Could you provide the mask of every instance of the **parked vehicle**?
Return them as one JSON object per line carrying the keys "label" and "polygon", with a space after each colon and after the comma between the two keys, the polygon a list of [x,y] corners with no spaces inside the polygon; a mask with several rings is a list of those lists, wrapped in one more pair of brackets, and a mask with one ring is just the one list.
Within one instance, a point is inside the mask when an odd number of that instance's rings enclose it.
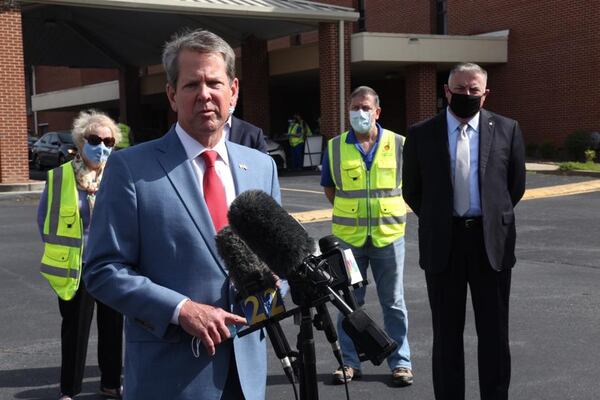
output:
{"label": "parked vehicle", "polygon": [[32,149],[33,145],[38,139],[39,138],[29,135],[28,136],[28,160],[31,164],[32,160]]}
{"label": "parked vehicle", "polygon": [[278,143],[268,138],[265,138],[267,146],[267,151],[269,155],[273,158],[276,164],[278,169],[285,169],[287,166],[286,161],[286,157],[285,152],[282,146]]}
{"label": "parked vehicle", "polygon": [[37,141],[32,145],[32,161],[34,169],[41,169],[47,167],[54,168],[72,159],[77,152],[77,150],[72,138],[71,133],[67,131],[61,132],[49,132],[45,134]]}

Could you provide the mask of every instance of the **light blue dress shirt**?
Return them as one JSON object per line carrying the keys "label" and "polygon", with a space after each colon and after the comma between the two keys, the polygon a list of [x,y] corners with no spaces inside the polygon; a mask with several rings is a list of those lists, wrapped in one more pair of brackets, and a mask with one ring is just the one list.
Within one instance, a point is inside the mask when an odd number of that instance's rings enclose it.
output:
{"label": "light blue dress shirt", "polygon": [[[470,172],[469,176],[470,198],[470,209],[465,213],[464,217],[474,217],[482,215],[481,208],[478,173],[479,169],[479,122],[480,114],[479,112],[468,121],[467,132],[469,138],[470,160]],[[447,119],[448,138],[452,177],[454,178],[455,170],[457,143],[457,139],[460,132],[460,128],[461,122],[457,120],[448,108],[446,113]]]}

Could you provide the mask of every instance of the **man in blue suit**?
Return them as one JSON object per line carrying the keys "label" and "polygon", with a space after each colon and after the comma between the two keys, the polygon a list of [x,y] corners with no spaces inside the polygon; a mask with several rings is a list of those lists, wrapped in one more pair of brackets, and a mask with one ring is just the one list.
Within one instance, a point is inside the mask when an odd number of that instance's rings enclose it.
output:
{"label": "man in blue suit", "polygon": [[[175,38],[164,47],[163,60],[168,82],[166,90],[171,107],[178,115],[178,123],[162,138],[117,152],[109,159],[94,213],[84,274],[85,285],[92,295],[126,315],[126,344],[124,394],[125,399],[167,399],[264,400],[266,384],[266,346],[263,332],[258,331],[244,337],[231,339],[231,332],[247,321],[234,312],[234,295],[228,276],[228,272],[217,252],[214,237],[220,226],[208,194],[205,177],[217,174],[225,207],[241,192],[251,189],[261,189],[280,201],[280,194],[275,164],[267,155],[225,140],[223,129],[238,92],[238,81],[234,75],[234,52],[223,39],[207,31],[194,31]],[[207,155],[216,153],[214,164]]]}

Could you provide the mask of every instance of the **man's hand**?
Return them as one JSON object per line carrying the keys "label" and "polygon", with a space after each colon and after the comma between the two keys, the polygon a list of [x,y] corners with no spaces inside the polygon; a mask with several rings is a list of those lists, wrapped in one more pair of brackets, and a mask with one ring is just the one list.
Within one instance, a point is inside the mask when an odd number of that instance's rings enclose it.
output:
{"label": "man's hand", "polygon": [[197,303],[189,300],[182,305],[179,315],[179,325],[188,333],[199,338],[210,356],[215,355],[215,346],[228,339],[230,335],[227,324],[245,325],[247,322],[245,318],[228,312],[220,308],[209,305]]}

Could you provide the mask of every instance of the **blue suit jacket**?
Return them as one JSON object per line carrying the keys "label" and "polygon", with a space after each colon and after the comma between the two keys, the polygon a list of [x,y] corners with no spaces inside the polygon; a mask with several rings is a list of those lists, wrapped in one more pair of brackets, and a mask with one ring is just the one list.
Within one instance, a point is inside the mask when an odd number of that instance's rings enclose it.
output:
{"label": "blue suit jacket", "polygon": [[[106,168],[94,211],[90,232],[84,278],[87,289],[93,296],[126,315],[126,348],[124,390],[126,399],[220,399],[230,366],[231,351],[234,351],[241,384],[246,400],[264,399],[266,382],[266,344],[261,331],[220,344],[212,358],[202,348],[200,358],[193,357],[190,344],[192,338],[179,327],[169,322],[179,302],[187,297],[197,302],[232,310],[234,298],[226,268],[217,252],[214,238],[216,234],[190,162],[173,128],[166,135],[159,139],[113,153]],[[276,167],[271,158],[253,149],[227,142],[230,163],[237,194],[250,189],[260,189],[281,201]]]}

